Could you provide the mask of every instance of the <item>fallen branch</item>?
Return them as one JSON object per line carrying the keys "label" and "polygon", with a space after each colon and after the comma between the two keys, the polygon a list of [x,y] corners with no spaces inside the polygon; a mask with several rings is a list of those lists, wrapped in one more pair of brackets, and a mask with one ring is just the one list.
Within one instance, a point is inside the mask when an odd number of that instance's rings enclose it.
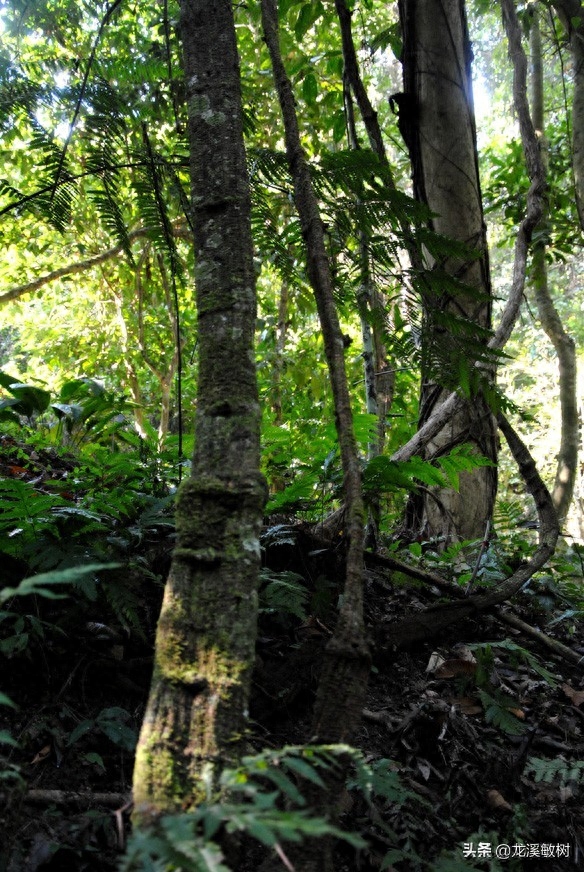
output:
{"label": "fallen branch", "polygon": [[390,556],[383,556],[376,553],[365,551],[364,554],[366,565],[371,566],[384,567],[390,570],[402,573],[414,579],[429,585],[434,586],[447,593],[454,598],[461,599],[465,597],[465,592],[463,588],[435,573],[419,568]]}
{"label": "fallen branch", "polygon": [[497,619],[511,626],[530,636],[552,651],[565,659],[578,665],[582,665],[584,661],[584,657],[557,640],[554,639],[521,619],[517,616],[498,607],[495,611]]}

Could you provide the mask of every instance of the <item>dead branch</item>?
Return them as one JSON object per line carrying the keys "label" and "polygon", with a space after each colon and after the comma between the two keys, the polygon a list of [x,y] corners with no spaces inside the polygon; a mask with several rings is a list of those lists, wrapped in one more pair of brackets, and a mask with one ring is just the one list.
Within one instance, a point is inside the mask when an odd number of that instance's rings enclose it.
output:
{"label": "dead branch", "polygon": [[496,608],[495,613],[498,620],[505,623],[510,626],[515,628],[532,637],[550,650],[565,659],[578,665],[582,665],[584,658],[575,651],[544,633],[540,630],[527,623],[514,614],[501,608]]}
{"label": "dead branch", "polygon": [[377,553],[365,551],[364,554],[366,565],[373,566],[384,567],[390,570],[402,573],[414,579],[429,585],[434,586],[447,593],[454,598],[461,599],[465,597],[464,589],[435,573],[415,567],[392,556],[383,556]]}

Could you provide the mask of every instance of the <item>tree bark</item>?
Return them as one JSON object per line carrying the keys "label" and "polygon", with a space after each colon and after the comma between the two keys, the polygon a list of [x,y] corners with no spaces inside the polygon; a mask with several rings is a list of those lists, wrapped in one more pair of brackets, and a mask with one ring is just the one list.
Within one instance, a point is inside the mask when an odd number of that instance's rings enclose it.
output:
{"label": "tree bark", "polygon": [[177,541],[157,630],[153,680],[137,751],[134,777],[135,821],[144,824],[161,813],[194,806],[204,798],[221,766],[238,758],[244,746],[251,667],[253,663],[256,631],[260,525],[267,488],[259,470],[259,409],[253,348],[256,308],[249,189],[243,141],[239,66],[232,9],[230,0],[185,0],[182,6],[181,26],[187,87],[193,217],[195,236],[195,275],[198,318],[199,378],[192,476],[182,484],[177,501]]}
{"label": "tree bark", "polygon": [[[557,468],[552,493],[552,499],[561,523],[565,520],[571,503],[578,469],[579,425],[577,387],[577,366],[575,344],[571,336],[566,332],[553,300],[549,284],[546,254],[546,238],[545,231],[550,216],[546,199],[539,227],[541,231],[533,243],[532,270],[532,287],[542,327],[553,346],[558,359],[559,375],[559,392],[561,423]],[[531,9],[530,45],[531,51],[531,110],[533,126],[539,139],[543,165],[547,170],[548,160],[548,147],[545,135],[544,114],[544,95],[542,50],[537,6]]]}
{"label": "tree bark", "polygon": [[[422,277],[424,314],[422,383],[419,428],[431,419],[448,394],[437,385],[431,370],[432,349],[446,342],[455,347],[455,338],[447,332],[448,314],[478,325],[477,343],[485,345],[484,331],[491,326],[491,295],[487,246],[479,178],[470,67],[470,47],[463,0],[399,0],[403,42],[404,95],[400,95],[400,126],[411,156],[415,197],[428,205],[433,214],[431,229],[443,236],[465,243],[477,256],[441,258],[440,262],[427,257],[426,268],[442,271],[475,291],[457,293],[432,291],[431,281],[425,291]],[[483,535],[486,522],[491,516],[497,485],[496,468],[486,467],[460,476],[460,492],[436,488],[417,505],[413,503],[408,525],[417,535],[436,539],[445,544],[454,539],[473,539]],[[462,441],[474,445],[477,451],[495,461],[497,454],[496,424],[485,400],[479,391],[470,403],[461,404],[449,422],[425,445],[424,454],[428,459],[446,453]]]}

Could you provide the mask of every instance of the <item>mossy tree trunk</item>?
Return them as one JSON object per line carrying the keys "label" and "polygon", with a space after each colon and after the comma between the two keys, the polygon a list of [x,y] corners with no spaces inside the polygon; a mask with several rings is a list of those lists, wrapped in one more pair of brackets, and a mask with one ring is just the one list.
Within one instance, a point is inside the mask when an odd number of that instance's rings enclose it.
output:
{"label": "mossy tree trunk", "polygon": [[244,745],[250,678],[256,634],[259,534],[266,489],[259,468],[259,409],[253,348],[256,308],[249,191],[243,141],[239,65],[231,0],[183,0],[181,22],[188,106],[198,328],[199,372],[193,475],[181,485],[177,505],[177,541],[158,626],[152,685],[138,745],[134,775],[135,819],[139,824],[160,813],[187,808],[201,801],[221,766],[237,758]]}
{"label": "mossy tree trunk", "polygon": [[[435,361],[444,360],[444,348],[452,357],[450,378],[468,379],[473,367],[467,349],[486,345],[486,332],[491,326],[491,297],[487,246],[479,178],[470,65],[471,52],[463,0],[399,0],[403,40],[404,92],[400,101],[400,126],[411,155],[415,197],[428,205],[433,215],[429,225],[434,232],[468,246],[469,256],[426,257],[426,278],[422,274],[420,285],[424,298],[423,363],[419,426],[431,419],[450,391],[438,385]],[[424,497],[408,522],[417,534],[444,541],[478,538],[484,534],[486,521],[490,518],[496,492],[496,469],[488,466],[460,476],[460,490],[434,489]],[[428,459],[444,454],[460,443],[471,443],[479,453],[496,460],[497,438],[495,419],[479,391],[424,448]],[[459,346],[457,336],[465,321],[466,346]],[[477,325],[473,340],[472,325]]]}

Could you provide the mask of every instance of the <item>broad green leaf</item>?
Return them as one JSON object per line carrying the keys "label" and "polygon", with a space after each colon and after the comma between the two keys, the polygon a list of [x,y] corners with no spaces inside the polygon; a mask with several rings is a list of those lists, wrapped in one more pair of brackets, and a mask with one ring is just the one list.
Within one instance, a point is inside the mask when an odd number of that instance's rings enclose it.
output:
{"label": "broad green leaf", "polygon": [[295,25],[294,30],[297,39],[300,43],[310,28],[324,13],[324,8],[321,0],[316,0],[316,2],[305,3],[302,7]]}
{"label": "broad green leaf", "polygon": [[316,77],[313,72],[308,72],[303,81],[302,86],[302,94],[307,104],[312,106],[316,104],[316,99],[318,92],[318,87]]}
{"label": "broad green leaf", "polygon": [[0,591],[0,605],[15,596],[39,595],[48,598],[63,598],[64,595],[57,594],[47,589],[47,586],[75,583],[86,576],[101,571],[118,568],[122,565],[118,563],[109,563],[105,564],[89,564],[85,566],[73,567],[41,574],[25,579],[15,588],[5,588]]}

